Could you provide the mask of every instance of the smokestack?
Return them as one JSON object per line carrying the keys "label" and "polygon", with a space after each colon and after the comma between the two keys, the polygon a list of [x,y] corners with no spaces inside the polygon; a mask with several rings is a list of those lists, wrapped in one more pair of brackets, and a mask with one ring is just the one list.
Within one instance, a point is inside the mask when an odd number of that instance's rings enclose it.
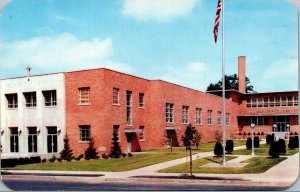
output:
{"label": "smokestack", "polygon": [[239,87],[239,92],[244,93],[246,93],[246,57],[244,56],[239,56],[238,59],[238,71]]}

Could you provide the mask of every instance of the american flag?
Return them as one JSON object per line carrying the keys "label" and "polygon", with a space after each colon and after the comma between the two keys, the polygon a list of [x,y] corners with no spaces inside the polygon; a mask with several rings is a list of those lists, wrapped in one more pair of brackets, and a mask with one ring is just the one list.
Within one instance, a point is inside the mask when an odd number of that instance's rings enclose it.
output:
{"label": "american flag", "polygon": [[215,21],[214,26],[214,33],[215,43],[217,43],[218,31],[219,24],[220,20],[220,16],[222,9],[222,0],[218,0],[218,6],[217,8]]}

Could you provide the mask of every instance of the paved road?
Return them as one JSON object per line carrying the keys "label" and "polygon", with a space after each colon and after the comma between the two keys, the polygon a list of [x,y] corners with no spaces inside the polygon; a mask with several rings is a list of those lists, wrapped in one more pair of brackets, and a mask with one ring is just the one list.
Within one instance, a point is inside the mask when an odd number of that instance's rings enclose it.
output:
{"label": "paved road", "polygon": [[240,191],[245,190],[253,190],[257,191],[262,190],[282,190],[287,189],[283,187],[269,186],[252,185],[246,184],[247,185],[235,183],[237,184],[230,183],[230,185],[222,182],[221,183],[215,182],[217,183],[202,181],[191,183],[178,182],[174,181],[162,182],[136,181],[137,180],[129,181],[116,182],[110,181],[99,181],[98,183],[82,182],[61,181],[53,180],[55,181],[43,180],[29,180],[25,178],[13,179],[6,178],[2,181],[6,184],[6,186],[13,190],[36,191],[53,191],[57,190],[72,191],[96,191],[107,190],[105,191],[114,190],[171,190],[169,191],[182,190],[186,191],[189,190],[236,190]]}

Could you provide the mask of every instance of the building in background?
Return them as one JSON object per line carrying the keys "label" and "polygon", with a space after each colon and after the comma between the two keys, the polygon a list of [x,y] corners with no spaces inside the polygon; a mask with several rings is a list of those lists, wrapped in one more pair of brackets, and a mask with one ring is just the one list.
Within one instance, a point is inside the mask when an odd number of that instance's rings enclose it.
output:
{"label": "building in background", "polygon": [[[189,122],[202,134],[202,142],[213,141],[217,131],[221,131],[221,91],[203,92],[160,80],[150,80],[104,68],[96,69],[32,76],[29,81],[25,77],[5,79],[1,80],[1,134],[2,156],[23,156],[35,154],[52,156],[62,150],[64,135],[68,135],[70,146],[76,156],[83,154],[88,145],[90,138],[94,139],[96,148],[100,154],[110,152],[112,137],[114,132],[118,134],[121,147],[123,152],[132,152],[155,148],[162,148],[171,144],[165,141],[172,137],[172,146],[182,145],[181,138]],[[239,90],[226,90],[226,137],[231,139],[244,136],[250,132],[250,124],[254,122],[256,126],[254,132],[258,135],[265,135],[272,132],[284,136],[291,132],[298,132],[298,91],[293,91],[270,93],[246,93],[246,57],[239,57]]]}
{"label": "building in background", "polygon": [[15,157],[28,157],[38,155],[42,157],[49,157],[61,151],[63,147],[63,138],[65,134],[65,92],[64,73],[58,73],[56,74],[37,75],[29,77],[21,77],[5,79],[1,79],[1,134],[2,158]]}

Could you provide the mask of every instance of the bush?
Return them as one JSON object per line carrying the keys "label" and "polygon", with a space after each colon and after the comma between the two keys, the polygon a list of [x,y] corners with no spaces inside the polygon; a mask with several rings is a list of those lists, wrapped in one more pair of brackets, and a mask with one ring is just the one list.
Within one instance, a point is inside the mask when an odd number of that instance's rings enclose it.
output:
{"label": "bush", "polygon": [[280,155],[279,148],[279,143],[274,141],[274,142],[271,143],[269,151],[269,155],[274,158],[279,158],[279,153]]}
{"label": "bush", "polygon": [[45,163],[47,160],[46,159],[42,159],[42,163]]}
{"label": "bush", "polygon": [[247,149],[252,149],[252,139],[251,138],[247,138],[246,145]]}
{"label": "bush", "polygon": [[109,157],[104,153],[100,156],[104,159],[108,159]]}
{"label": "bush", "polygon": [[56,158],[53,154],[53,157],[49,159],[49,162],[55,162],[56,160]]}
{"label": "bush", "polygon": [[227,152],[227,153],[231,154],[233,152],[234,148],[234,142],[231,140],[227,140],[226,143],[225,149]]}
{"label": "bush", "polygon": [[259,148],[260,146],[260,142],[259,137],[254,137],[254,148]]}
{"label": "bush", "polygon": [[121,151],[121,147],[119,141],[118,133],[113,132],[115,133],[113,133],[112,141],[112,145],[110,155],[111,158],[120,158],[122,153]]}
{"label": "bush", "polygon": [[83,154],[82,154],[77,157],[81,159],[85,156]]}
{"label": "bush", "polygon": [[214,154],[219,157],[220,156],[224,155],[223,154],[223,148],[221,142],[216,142],[214,150]]}
{"label": "bush", "polygon": [[298,135],[298,132],[294,132],[294,135]]}
{"label": "bush", "polygon": [[260,135],[260,132],[258,132],[257,135]]}
{"label": "bush", "polygon": [[239,135],[242,135],[241,131],[240,133],[239,131]]}
{"label": "bush", "polygon": [[264,135],[264,132],[261,132],[261,135]]}
{"label": "bush", "polygon": [[290,132],[290,135],[293,135],[293,132]]}
{"label": "bush", "polygon": [[41,157],[39,156],[35,157],[30,157],[30,163],[41,163]]}
{"label": "bush", "polygon": [[62,158],[58,158],[57,161],[62,162]]}
{"label": "bush", "polygon": [[63,160],[67,160],[72,158],[72,154],[73,154],[71,149],[70,148],[68,136],[66,135],[64,139],[64,149],[60,152],[60,156]]}
{"label": "bush", "polygon": [[286,152],[286,147],[285,140],[283,139],[279,139],[278,143],[279,151],[280,154],[285,154]]}
{"label": "bush", "polygon": [[298,136],[295,136],[295,148],[299,148],[299,140]]}
{"label": "bush", "polygon": [[133,156],[132,153],[128,153],[128,157],[132,157]]}
{"label": "bush", "polygon": [[250,131],[249,133],[248,131],[248,135],[251,135]]}
{"label": "bush", "polygon": [[128,155],[126,153],[122,153],[122,157],[124,158]]}
{"label": "bush", "polygon": [[77,157],[75,159],[76,161],[80,161],[81,158]]}
{"label": "bush", "polygon": [[98,153],[96,150],[96,148],[94,146],[94,140],[95,139],[91,138],[89,144],[89,145],[85,152],[85,158],[86,160],[95,159]]}
{"label": "bush", "polygon": [[245,137],[246,133],[245,131],[243,135],[244,135]]}
{"label": "bush", "polygon": [[290,137],[289,140],[288,147],[291,149],[295,149],[296,148],[296,144],[295,137]]}
{"label": "bush", "polygon": [[271,144],[274,140],[273,135],[267,135],[266,138],[266,142],[267,144]]}

